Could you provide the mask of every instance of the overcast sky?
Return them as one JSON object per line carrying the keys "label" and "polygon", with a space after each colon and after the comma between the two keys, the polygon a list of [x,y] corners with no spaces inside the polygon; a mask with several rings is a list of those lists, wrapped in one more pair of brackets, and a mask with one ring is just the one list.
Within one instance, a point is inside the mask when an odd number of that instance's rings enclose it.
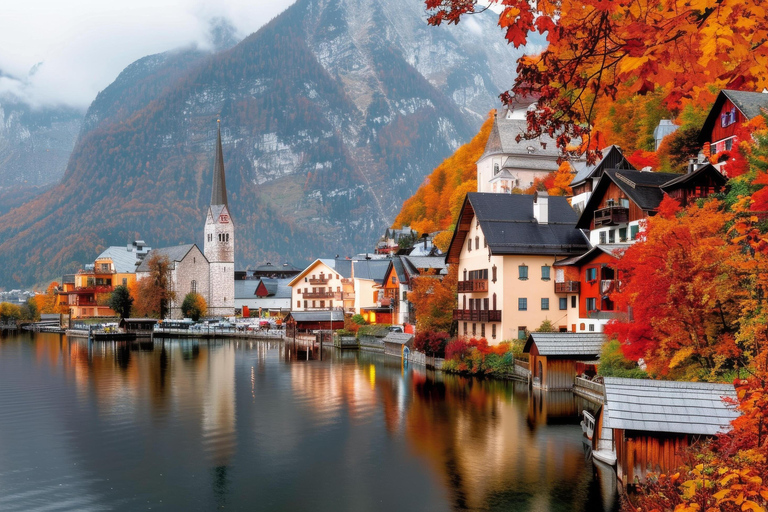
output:
{"label": "overcast sky", "polygon": [[236,28],[241,38],[255,31],[291,4],[292,0],[0,0],[0,73],[0,94],[11,91],[33,105],[67,105],[85,109],[100,91],[110,84],[127,65],[144,56],[192,44],[206,45],[209,21],[217,17],[227,18]]}

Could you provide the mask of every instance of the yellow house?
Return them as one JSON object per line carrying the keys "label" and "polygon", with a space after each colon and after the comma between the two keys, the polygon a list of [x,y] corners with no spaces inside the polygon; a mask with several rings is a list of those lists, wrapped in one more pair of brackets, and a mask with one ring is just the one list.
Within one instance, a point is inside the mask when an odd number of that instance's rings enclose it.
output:
{"label": "yellow house", "polygon": [[458,321],[458,335],[470,337],[485,337],[491,345],[506,340],[527,338],[527,332],[537,329],[544,320],[549,320],[557,330],[567,328],[567,309],[571,303],[555,292],[555,275],[552,266],[555,260],[584,253],[589,249],[588,239],[575,227],[579,216],[571,207],[565,197],[549,197],[544,191],[533,195],[519,195],[484,193],[470,193],[466,196],[446,258],[447,263],[458,266],[458,302],[453,318]]}
{"label": "yellow house", "polygon": [[110,295],[116,286],[130,286],[136,281],[136,268],[150,249],[143,241],[138,240],[126,246],[112,246],[104,250],[95,260],[93,265],[88,265],[73,276],[64,279],[63,288],[67,296],[67,304],[72,319],[99,317],[113,317],[117,314],[106,305]]}

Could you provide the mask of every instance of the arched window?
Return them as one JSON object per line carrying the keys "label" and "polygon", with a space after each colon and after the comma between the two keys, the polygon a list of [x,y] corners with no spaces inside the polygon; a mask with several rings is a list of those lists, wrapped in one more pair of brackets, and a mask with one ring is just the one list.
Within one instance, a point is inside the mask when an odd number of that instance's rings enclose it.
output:
{"label": "arched window", "polygon": [[479,236],[476,236],[475,239],[475,246],[478,250],[480,247],[479,240]]}

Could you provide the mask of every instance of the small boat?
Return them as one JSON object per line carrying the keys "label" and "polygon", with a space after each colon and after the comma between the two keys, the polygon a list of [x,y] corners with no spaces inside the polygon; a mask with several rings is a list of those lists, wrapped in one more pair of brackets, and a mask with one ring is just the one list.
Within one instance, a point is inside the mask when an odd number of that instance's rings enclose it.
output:
{"label": "small boat", "polygon": [[587,411],[583,409],[583,418],[581,422],[581,426],[583,431],[586,435],[589,440],[592,440],[594,432],[595,422],[595,418]]}

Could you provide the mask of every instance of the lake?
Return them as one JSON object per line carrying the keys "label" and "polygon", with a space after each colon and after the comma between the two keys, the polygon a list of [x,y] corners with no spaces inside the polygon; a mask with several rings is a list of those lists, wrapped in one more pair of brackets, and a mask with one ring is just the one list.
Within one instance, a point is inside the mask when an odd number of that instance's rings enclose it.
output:
{"label": "lake", "polygon": [[401,511],[496,510],[533,511],[613,511],[619,508],[611,471],[597,470],[587,456],[579,422],[581,410],[595,406],[567,392],[534,392],[521,383],[459,377],[401,364],[399,359],[369,351],[307,350],[290,342],[177,340],[110,343],[76,340],[53,334],[20,334],[0,338],[0,510],[234,510]]}

